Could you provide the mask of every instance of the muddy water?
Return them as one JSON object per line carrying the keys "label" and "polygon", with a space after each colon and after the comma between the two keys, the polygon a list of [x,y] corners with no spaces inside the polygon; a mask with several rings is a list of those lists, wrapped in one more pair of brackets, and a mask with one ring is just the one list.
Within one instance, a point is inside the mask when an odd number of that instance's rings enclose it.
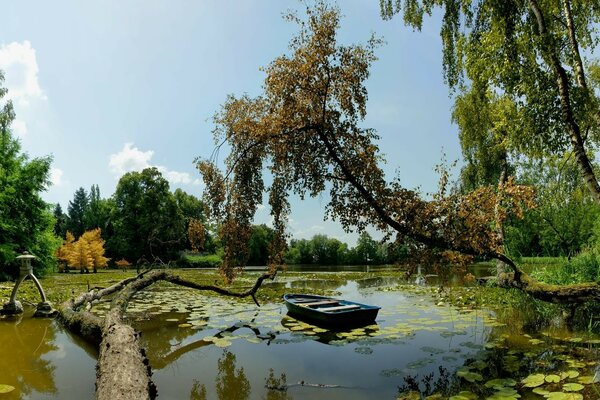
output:
{"label": "muddy water", "polygon": [[93,398],[97,352],[90,346],[63,330],[58,323],[50,319],[32,318],[33,309],[27,309],[25,314],[19,317],[4,317],[0,319],[0,385],[9,385],[15,388],[12,392],[0,394],[0,399],[82,399]]}
{"label": "muddy water", "polygon": [[[202,296],[190,290],[162,286],[138,295],[129,310],[132,323],[140,330],[152,365],[160,399],[297,399],[396,399],[399,387],[428,394],[436,392],[448,397],[462,391],[478,398],[515,392],[525,399],[544,399],[531,391],[565,392],[565,386],[585,399],[600,399],[592,383],[600,354],[598,337],[569,333],[559,326],[539,327],[519,323],[521,310],[502,313],[501,317],[492,311],[461,309],[434,300],[427,288],[400,286],[394,278],[351,280],[342,277],[334,282],[326,279],[280,281],[292,292],[310,292],[311,288],[334,290],[342,297],[383,307],[375,324],[361,329],[333,332],[288,317],[283,303],[269,303],[260,307],[230,299]],[[96,354],[89,347],[67,334],[54,321],[33,319],[26,315],[16,320],[0,319],[0,383],[15,386],[14,392],[0,395],[0,399],[83,399],[93,397]],[[101,316],[106,305],[101,303],[94,310]],[[530,387],[515,383],[525,378]],[[501,382],[489,382],[501,378]]]}

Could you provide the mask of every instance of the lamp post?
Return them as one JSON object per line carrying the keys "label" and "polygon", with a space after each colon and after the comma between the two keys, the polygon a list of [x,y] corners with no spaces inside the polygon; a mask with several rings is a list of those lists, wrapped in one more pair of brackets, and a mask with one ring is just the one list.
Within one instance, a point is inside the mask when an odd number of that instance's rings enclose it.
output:
{"label": "lamp post", "polygon": [[17,256],[16,259],[20,261],[19,277],[13,289],[9,302],[4,305],[0,313],[6,315],[15,315],[23,313],[23,308],[21,303],[16,298],[18,290],[22,282],[28,277],[32,279],[40,294],[41,298],[41,302],[37,304],[34,317],[49,317],[55,315],[56,311],[52,307],[51,303],[47,301],[44,291],[40,283],[33,273],[31,262],[36,257],[25,251],[22,255]]}

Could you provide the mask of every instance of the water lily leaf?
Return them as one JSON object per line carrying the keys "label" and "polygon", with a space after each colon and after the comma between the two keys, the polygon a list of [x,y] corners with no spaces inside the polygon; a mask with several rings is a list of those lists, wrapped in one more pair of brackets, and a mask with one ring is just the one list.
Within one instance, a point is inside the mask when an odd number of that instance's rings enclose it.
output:
{"label": "water lily leaf", "polygon": [[538,387],[537,387],[532,390],[533,393],[543,396],[545,396],[551,393],[551,392],[542,388]]}
{"label": "water lily leaf", "polygon": [[567,391],[568,392],[574,392],[579,391],[584,389],[584,387],[582,384],[576,383],[567,383],[563,385],[563,390]]}
{"label": "water lily leaf", "polygon": [[515,386],[517,382],[515,380],[511,379],[494,379],[485,383],[484,386],[487,388],[492,388],[500,390],[502,388]]}
{"label": "water lily leaf", "polygon": [[561,380],[560,376],[554,374],[550,374],[545,377],[545,381],[549,383],[557,383]]}
{"label": "water lily leaf", "polygon": [[522,380],[522,382],[525,387],[529,387],[531,388],[540,386],[545,383],[545,375],[543,374],[532,374]]}
{"label": "water lily leaf", "polygon": [[549,400],[582,400],[584,399],[582,395],[577,393],[552,392],[544,396]]}
{"label": "water lily leaf", "polygon": [[530,339],[529,342],[530,344],[535,345],[541,344],[545,342],[543,340],[535,339]]}
{"label": "water lily leaf", "polygon": [[475,400],[477,399],[477,395],[469,391],[461,391],[460,393],[456,395],[449,398],[449,400]]}
{"label": "water lily leaf", "polygon": [[192,324],[188,323],[181,323],[183,324],[179,324],[178,327],[183,328],[188,328],[193,326]]}
{"label": "water lily leaf", "polygon": [[596,383],[598,382],[597,375],[596,377],[592,376],[581,376],[576,380],[580,383],[585,385],[589,384]]}
{"label": "water lily leaf", "polygon": [[419,348],[424,352],[425,352],[433,354],[441,354],[445,352],[445,350],[439,348],[427,346],[426,346]]}
{"label": "water lily leaf", "polygon": [[233,343],[232,342],[226,339],[218,339],[214,341],[214,343],[217,347],[224,348],[229,346]]}
{"label": "water lily leaf", "polygon": [[472,383],[483,380],[483,376],[481,374],[473,372],[467,371],[457,371],[457,376],[461,377],[467,381]]}
{"label": "water lily leaf", "polygon": [[561,380],[569,378],[570,379],[577,378],[580,374],[578,371],[574,370],[570,370],[568,371],[563,372],[559,375],[561,376]]}
{"label": "water lily leaf", "polygon": [[0,394],[3,394],[11,392],[16,389],[12,386],[7,384],[0,384]]}
{"label": "water lily leaf", "polygon": [[509,397],[521,397],[518,394],[517,390],[516,390],[512,388],[503,388],[494,393],[494,396]]}
{"label": "water lily leaf", "polygon": [[494,394],[494,395],[487,397],[486,400],[515,400],[521,397],[519,394],[512,395],[506,396],[499,394]]}

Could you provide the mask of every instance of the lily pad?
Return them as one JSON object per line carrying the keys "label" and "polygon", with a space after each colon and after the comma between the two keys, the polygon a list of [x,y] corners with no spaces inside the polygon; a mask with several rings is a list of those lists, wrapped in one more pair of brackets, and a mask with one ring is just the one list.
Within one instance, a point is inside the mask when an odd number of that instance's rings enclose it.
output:
{"label": "lily pad", "polygon": [[561,379],[565,379],[569,378],[570,379],[577,378],[580,374],[578,371],[574,370],[570,370],[568,371],[562,372],[560,376],[561,376]]}
{"label": "lily pad", "polygon": [[477,399],[477,395],[469,391],[462,391],[456,395],[449,398],[449,400],[475,400]]}
{"label": "lily pad", "polygon": [[584,389],[584,387],[582,384],[576,383],[567,383],[563,385],[563,390],[567,391],[568,392],[576,392]]}
{"label": "lily pad", "polygon": [[517,382],[515,380],[511,379],[494,379],[485,383],[484,385],[486,388],[490,388],[499,389],[505,387],[510,387],[515,386]]}
{"label": "lily pad", "polygon": [[0,384],[0,394],[3,394],[11,392],[16,389],[12,386],[7,384]]}
{"label": "lily pad", "polygon": [[580,383],[585,385],[588,384],[597,383],[598,381],[597,377],[591,376],[581,376],[576,380]]}
{"label": "lily pad", "polygon": [[532,374],[522,380],[523,386],[532,388],[540,386],[545,383],[545,375],[543,374]]}
{"label": "lily pad", "polygon": [[552,392],[544,396],[549,400],[582,400],[584,399],[582,395],[577,393]]}
{"label": "lily pad", "polygon": [[545,376],[545,381],[549,383],[558,383],[561,379],[561,377],[557,375],[553,374],[552,374]]}
{"label": "lily pad", "polygon": [[532,390],[533,393],[543,396],[545,396],[551,393],[551,392],[540,387],[537,387]]}
{"label": "lily pad", "polygon": [[457,372],[457,376],[461,377],[467,381],[473,383],[483,380],[483,378],[481,374],[474,372],[461,370]]}

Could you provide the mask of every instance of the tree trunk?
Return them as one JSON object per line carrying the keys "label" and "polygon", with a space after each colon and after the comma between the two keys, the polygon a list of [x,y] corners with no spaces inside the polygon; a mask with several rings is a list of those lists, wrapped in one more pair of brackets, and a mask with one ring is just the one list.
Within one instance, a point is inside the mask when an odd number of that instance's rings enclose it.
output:
{"label": "tree trunk", "polygon": [[[542,44],[542,55],[553,71],[558,85],[561,108],[562,118],[572,146],[574,154],[585,182],[592,195],[594,200],[600,205],[600,186],[594,172],[590,161],[587,155],[579,124],[575,120],[574,114],[570,97],[568,77],[566,72],[559,59],[554,41],[547,29],[544,17],[536,0],[528,0],[537,21],[538,29]],[[580,72],[583,74],[583,68]]]}
{"label": "tree trunk", "polygon": [[[500,247],[499,251],[504,253],[505,247],[504,245],[505,237],[504,223],[500,217],[500,210],[502,206],[502,201],[501,196],[499,196],[495,206],[496,228],[497,234],[499,239]],[[499,192],[502,192],[505,185],[508,179],[508,157],[506,152],[503,152],[500,161],[501,165],[498,187]],[[496,274],[498,281],[502,280],[510,270],[510,268],[507,264],[500,260],[496,260]]]}

